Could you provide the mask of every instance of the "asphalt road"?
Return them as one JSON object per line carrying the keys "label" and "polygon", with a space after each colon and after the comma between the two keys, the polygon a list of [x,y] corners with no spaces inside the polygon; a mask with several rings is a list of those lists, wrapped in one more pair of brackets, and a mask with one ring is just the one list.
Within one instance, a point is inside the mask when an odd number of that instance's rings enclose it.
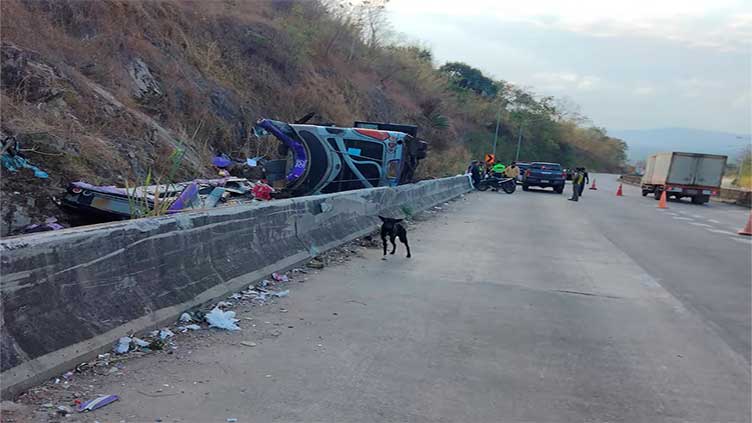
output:
{"label": "asphalt road", "polygon": [[[542,192],[474,193],[437,211],[431,218],[408,228],[414,257],[406,260],[402,249],[382,262],[379,249],[367,249],[362,257],[310,276],[304,284],[292,283],[290,296],[263,308],[238,308],[243,330],[235,333],[201,331],[178,339],[174,354],[162,353],[127,361],[120,372],[109,376],[81,378],[75,382],[104,394],[120,394],[121,400],[86,416],[77,415],[65,421],[212,422],[305,422],[742,422],[750,422],[750,257],[752,245],[733,234],[744,224],[749,211],[725,205],[696,206],[671,202],[668,210],[657,210],[655,200],[640,197],[636,188],[625,186],[625,197],[616,198],[614,176],[598,175],[599,191],[586,191],[580,203],[566,201],[566,196]],[[241,341],[258,343],[255,347],[241,345]]]}

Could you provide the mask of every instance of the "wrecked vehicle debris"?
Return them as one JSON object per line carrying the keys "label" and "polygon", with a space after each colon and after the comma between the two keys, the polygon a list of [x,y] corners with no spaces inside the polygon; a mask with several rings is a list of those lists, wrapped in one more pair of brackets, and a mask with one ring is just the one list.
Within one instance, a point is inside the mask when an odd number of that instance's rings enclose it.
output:
{"label": "wrecked vehicle debris", "polygon": [[420,160],[426,157],[427,143],[417,138],[417,126],[367,122],[356,122],[356,126],[351,128],[290,123],[267,119],[260,119],[254,128],[254,134],[259,137],[271,134],[282,143],[280,151],[290,156],[289,167],[282,183],[284,190],[295,196],[328,193],[381,186],[395,186],[413,182],[415,172]]}
{"label": "wrecked vehicle debris", "polygon": [[[273,189],[262,182],[252,182],[243,178],[226,177],[219,179],[199,179],[180,183],[144,186],[130,189],[111,186],[97,186],[80,181],[70,183],[61,205],[81,213],[94,215],[114,220],[121,220],[137,217],[145,211],[140,207],[134,207],[134,201],[144,204],[146,210],[154,208],[155,202],[171,204],[166,212],[170,214],[195,209],[203,209],[216,207],[221,203],[228,205],[242,204],[258,199],[268,200]],[[262,199],[254,195],[254,189],[263,191]]]}
{"label": "wrecked vehicle debris", "polygon": [[19,171],[21,169],[28,169],[32,171],[35,177],[42,179],[47,179],[50,175],[33,165],[26,159],[20,155],[20,144],[16,138],[11,136],[2,140],[2,154],[0,158],[3,167],[9,171],[14,173]]}

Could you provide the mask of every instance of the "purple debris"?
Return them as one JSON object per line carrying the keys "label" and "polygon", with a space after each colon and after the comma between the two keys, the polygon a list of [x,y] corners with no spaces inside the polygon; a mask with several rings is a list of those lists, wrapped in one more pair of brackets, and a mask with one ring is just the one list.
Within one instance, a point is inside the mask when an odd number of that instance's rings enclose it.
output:
{"label": "purple debris", "polygon": [[105,406],[120,399],[117,395],[105,395],[83,403],[79,405],[77,410],[80,412],[92,411]]}
{"label": "purple debris", "polygon": [[192,207],[199,200],[198,189],[198,184],[195,182],[193,182],[185,188],[176,201],[172,204],[168,210],[168,212],[175,212],[180,211],[184,209]]}
{"label": "purple debris", "polygon": [[225,157],[221,156],[215,156],[212,160],[212,164],[215,166],[219,168],[225,168],[229,166],[232,162],[231,160]]}

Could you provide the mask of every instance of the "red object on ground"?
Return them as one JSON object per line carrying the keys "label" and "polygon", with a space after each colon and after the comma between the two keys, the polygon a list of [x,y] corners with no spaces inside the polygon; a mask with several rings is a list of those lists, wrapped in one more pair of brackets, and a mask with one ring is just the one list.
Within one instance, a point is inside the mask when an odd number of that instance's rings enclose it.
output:
{"label": "red object on ground", "polygon": [[596,180],[594,178],[590,188],[588,189],[593,190],[597,190],[596,184]]}
{"label": "red object on ground", "polygon": [[271,193],[273,192],[273,188],[267,184],[261,183],[256,183],[252,189],[252,194],[254,198],[261,200],[271,200]]}
{"label": "red object on ground", "polygon": [[616,196],[623,196],[622,184],[620,183],[616,192]]}
{"label": "red object on ground", "polygon": [[664,209],[667,208],[667,195],[665,189],[661,194],[658,206],[658,208]]}
{"label": "red object on ground", "polygon": [[752,236],[752,211],[746,225],[743,229],[737,233],[741,235]]}

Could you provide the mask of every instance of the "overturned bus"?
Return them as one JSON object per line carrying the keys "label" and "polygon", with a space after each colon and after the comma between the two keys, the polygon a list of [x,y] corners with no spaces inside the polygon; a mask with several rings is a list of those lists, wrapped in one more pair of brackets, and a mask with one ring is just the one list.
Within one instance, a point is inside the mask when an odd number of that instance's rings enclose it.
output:
{"label": "overturned bus", "polygon": [[417,138],[417,126],[369,122],[356,122],[353,128],[344,128],[331,126],[289,123],[267,119],[260,119],[255,126],[256,136],[271,134],[283,144],[280,152],[288,156],[283,177],[286,191],[293,196],[328,193],[381,186],[394,186],[413,182],[416,168],[427,152],[427,143]]}

